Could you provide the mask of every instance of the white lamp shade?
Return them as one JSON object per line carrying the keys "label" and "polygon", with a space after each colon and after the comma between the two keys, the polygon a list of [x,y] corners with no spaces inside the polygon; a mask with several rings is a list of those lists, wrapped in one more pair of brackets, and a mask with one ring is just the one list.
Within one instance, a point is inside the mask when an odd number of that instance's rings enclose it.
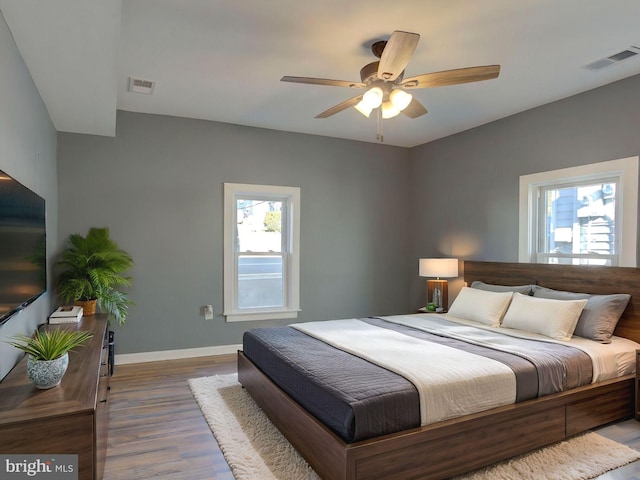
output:
{"label": "white lamp shade", "polygon": [[365,106],[370,107],[371,109],[379,107],[381,105],[383,97],[383,90],[379,87],[373,87],[364,94],[361,102]]}
{"label": "white lamp shade", "polygon": [[373,109],[373,108],[365,104],[364,100],[361,100],[359,103],[354,106],[354,108],[368,118],[369,118],[370,115]]}
{"label": "white lamp shade", "polygon": [[403,90],[397,89],[391,92],[389,98],[395,107],[400,111],[404,110],[408,106],[412,100],[412,95]]}
{"label": "white lamp shade", "polygon": [[383,103],[382,104],[382,117],[383,119],[387,119],[392,118],[396,116],[400,113],[400,111],[391,101],[387,101]]}
{"label": "white lamp shade", "polygon": [[425,277],[446,278],[453,278],[458,276],[458,259],[452,258],[428,258],[419,260],[419,276]]}

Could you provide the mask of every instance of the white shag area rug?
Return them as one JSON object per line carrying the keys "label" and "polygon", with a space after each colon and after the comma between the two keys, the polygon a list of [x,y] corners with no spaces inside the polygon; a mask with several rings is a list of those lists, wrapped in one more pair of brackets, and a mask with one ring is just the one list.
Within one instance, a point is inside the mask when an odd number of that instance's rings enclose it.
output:
{"label": "white shag area rug", "polygon": [[[236,479],[243,480],[320,480],[318,476],[266,416],[237,381],[237,374],[190,379],[189,385]],[[640,458],[640,452],[594,433],[588,433],[568,440],[456,478],[458,480],[583,480],[590,479]]]}

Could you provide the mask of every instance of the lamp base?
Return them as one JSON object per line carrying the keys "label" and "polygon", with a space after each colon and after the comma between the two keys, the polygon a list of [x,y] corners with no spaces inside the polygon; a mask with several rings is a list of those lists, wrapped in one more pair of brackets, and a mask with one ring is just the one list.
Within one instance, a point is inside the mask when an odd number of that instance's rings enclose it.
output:
{"label": "lamp base", "polygon": [[[448,309],[448,280],[435,279],[437,280],[427,280],[427,303],[434,303],[438,307],[440,307],[446,310]],[[439,298],[434,298],[434,296]]]}

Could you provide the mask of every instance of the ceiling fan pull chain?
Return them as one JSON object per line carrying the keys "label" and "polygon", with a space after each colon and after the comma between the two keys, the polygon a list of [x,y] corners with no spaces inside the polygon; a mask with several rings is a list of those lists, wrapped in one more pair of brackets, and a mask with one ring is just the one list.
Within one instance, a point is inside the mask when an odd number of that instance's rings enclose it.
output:
{"label": "ceiling fan pull chain", "polygon": [[384,142],[383,129],[383,121],[381,113],[381,109],[377,109],[377,132],[376,139],[382,143]]}

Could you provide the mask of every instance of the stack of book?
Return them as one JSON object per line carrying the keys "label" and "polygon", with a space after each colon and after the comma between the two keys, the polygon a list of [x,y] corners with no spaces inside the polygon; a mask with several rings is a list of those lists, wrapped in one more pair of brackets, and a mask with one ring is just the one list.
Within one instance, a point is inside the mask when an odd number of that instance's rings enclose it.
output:
{"label": "stack of book", "polygon": [[83,308],[79,306],[61,306],[54,312],[50,315],[49,320],[49,324],[77,323],[81,320],[83,313]]}

